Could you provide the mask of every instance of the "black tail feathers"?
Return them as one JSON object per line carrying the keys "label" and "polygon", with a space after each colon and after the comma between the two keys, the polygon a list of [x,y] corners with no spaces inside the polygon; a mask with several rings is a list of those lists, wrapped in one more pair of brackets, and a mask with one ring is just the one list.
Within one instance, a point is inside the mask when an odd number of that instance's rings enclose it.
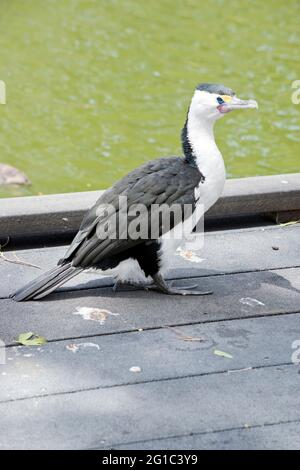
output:
{"label": "black tail feathers", "polygon": [[80,273],[82,270],[74,267],[69,263],[64,265],[58,266],[48,271],[26,285],[22,288],[17,291],[10,296],[12,299],[18,302],[23,301],[40,299],[46,296],[52,292],[58,287],[63,284],[68,280]]}

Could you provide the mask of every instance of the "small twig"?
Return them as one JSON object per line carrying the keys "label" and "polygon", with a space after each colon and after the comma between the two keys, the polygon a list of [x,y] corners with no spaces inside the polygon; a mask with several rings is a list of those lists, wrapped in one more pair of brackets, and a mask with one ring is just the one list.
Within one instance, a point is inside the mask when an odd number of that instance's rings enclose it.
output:
{"label": "small twig", "polygon": [[42,268],[38,266],[28,262],[20,260],[14,252],[13,255],[15,256],[16,260],[14,260],[7,258],[1,250],[1,246],[0,248],[0,257],[5,261],[14,264],[22,265],[24,266],[33,267],[38,269],[42,269]]}
{"label": "small twig", "polygon": [[292,221],[285,223],[280,224],[279,223],[280,227],[285,227],[293,225],[300,223],[300,218],[299,220],[293,221]]}
{"label": "small twig", "polygon": [[188,341],[186,342],[193,341],[204,341],[204,339],[200,337],[195,337],[188,335],[185,334],[181,332],[181,331],[174,327],[166,326],[166,328],[171,329],[169,330],[174,331],[177,336],[184,341]]}
{"label": "small twig", "polygon": [[5,261],[14,264],[22,265],[24,266],[33,267],[38,269],[42,269],[42,268],[38,266],[28,262],[21,260],[14,252],[13,255],[16,260],[12,260],[6,257],[2,251],[1,252],[2,248],[3,248],[9,244],[10,238],[11,237],[7,237],[7,241],[2,245],[0,243],[0,257]]}

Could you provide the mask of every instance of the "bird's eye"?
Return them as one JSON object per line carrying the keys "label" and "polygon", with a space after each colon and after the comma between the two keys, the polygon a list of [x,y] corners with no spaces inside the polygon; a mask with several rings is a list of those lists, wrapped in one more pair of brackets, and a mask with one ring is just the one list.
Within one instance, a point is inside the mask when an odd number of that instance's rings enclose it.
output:
{"label": "bird's eye", "polygon": [[220,105],[225,103],[225,102],[221,97],[217,97],[217,101]]}

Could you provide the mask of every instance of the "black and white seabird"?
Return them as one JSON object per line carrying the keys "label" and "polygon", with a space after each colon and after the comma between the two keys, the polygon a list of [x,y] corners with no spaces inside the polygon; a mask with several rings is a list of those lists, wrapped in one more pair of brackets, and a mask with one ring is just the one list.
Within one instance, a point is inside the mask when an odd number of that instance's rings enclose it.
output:
{"label": "black and white seabird", "polygon": [[173,219],[170,226],[166,229],[162,220],[159,225],[159,230],[155,238],[109,237],[99,237],[99,231],[108,226],[111,215],[110,211],[103,212],[103,207],[114,207],[116,212],[121,211],[119,204],[120,196],[127,197],[127,207],[125,215],[128,222],[134,220],[129,209],[137,204],[142,204],[147,208],[140,225],[149,221],[151,227],[150,212],[153,205],[190,205],[194,212],[201,203],[205,212],[216,202],[222,193],[225,181],[225,170],[223,158],[216,144],[213,131],[215,122],[227,113],[235,109],[258,108],[255,100],[239,100],[231,89],[222,85],[202,83],[196,88],[188,110],[186,121],[181,134],[184,156],[163,158],[150,161],[131,172],[103,193],[96,203],[86,214],[78,232],[63,258],[59,261],[57,266],[13,294],[12,298],[17,301],[41,299],[84,270],[93,268],[102,271],[113,270],[117,283],[139,283],[152,279],[152,288],[167,294],[194,295],[202,295],[212,292],[200,292],[190,288],[174,287],[165,281],[163,275],[170,257],[170,241],[166,235],[173,229],[191,222],[191,216],[185,218],[184,211],[180,220]]}

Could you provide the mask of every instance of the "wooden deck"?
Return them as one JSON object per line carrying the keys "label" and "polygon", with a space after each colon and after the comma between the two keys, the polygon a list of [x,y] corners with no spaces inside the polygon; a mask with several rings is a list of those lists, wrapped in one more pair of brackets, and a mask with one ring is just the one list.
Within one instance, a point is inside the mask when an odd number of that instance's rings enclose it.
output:
{"label": "wooden deck", "polygon": [[[300,224],[280,226],[258,215],[266,212],[280,214],[285,208],[299,215],[300,203],[300,179],[278,176],[274,188],[278,188],[278,181],[289,181],[291,192],[278,193],[270,187],[261,198],[251,195],[251,183],[246,184],[247,191],[239,197],[235,183],[227,188],[227,193],[215,211],[216,219],[205,236],[205,248],[192,263],[178,254],[173,258],[169,279],[191,279],[202,289],[215,291],[213,295],[202,297],[180,297],[140,291],[112,292],[112,279],[89,273],[82,274],[45,300],[18,304],[8,299],[11,292],[39,274],[39,269],[12,263],[0,257],[0,338],[7,348],[0,348],[0,362],[6,352],[6,363],[0,365],[0,449],[211,449],[300,448],[300,364],[293,363],[292,354],[300,360],[300,352],[293,348],[300,337]],[[71,213],[64,213],[66,204],[60,196],[49,196],[36,200],[35,211],[29,199],[4,201],[0,208],[0,240],[10,233],[12,242],[4,253],[5,258],[33,263],[43,269],[53,266],[65,250],[64,237],[70,238],[76,229],[85,202]],[[45,336],[49,342],[40,347],[17,346],[16,339],[19,334],[29,331]],[[224,219],[223,215],[239,213],[242,205],[241,213],[258,214],[256,220],[235,222]],[[84,307],[104,309],[112,313],[87,319],[77,312]],[[46,238],[47,209],[51,228],[56,240]],[[20,243],[22,231],[26,234],[24,244]],[[30,239],[30,225],[36,238]]]}
{"label": "wooden deck", "polygon": [[[6,365],[0,365],[0,448],[67,448],[71,449],[106,448],[122,449],[197,448],[300,448],[300,367],[292,363],[292,343],[300,338],[300,224],[282,227],[270,226],[210,232],[206,236],[204,261],[191,263],[176,255],[169,278],[192,278],[204,289],[213,289],[213,296],[184,298],[137,291],[113,293],[110,280],[86,273],[43,301],[18,304],[8,299],[9,293],[36,275],[39,269],[17,265],[0,260],[0,337],[6,344]],[[65,247],[16,251],[18,258],[46,269],[55,263]],[[78,307],[94,307],[106,309],[118,315],[108,315],[103,324],[75,314]],[[48,343],[40,347],[16,346],[15,339],[28,330],[47,337]],[[215,355],[215,349],[231,354],[232,358]],[[133,367],[140,367],[140,372],[129,371]],[[13,259],[12,252],[5,252],[6,256]]]}

